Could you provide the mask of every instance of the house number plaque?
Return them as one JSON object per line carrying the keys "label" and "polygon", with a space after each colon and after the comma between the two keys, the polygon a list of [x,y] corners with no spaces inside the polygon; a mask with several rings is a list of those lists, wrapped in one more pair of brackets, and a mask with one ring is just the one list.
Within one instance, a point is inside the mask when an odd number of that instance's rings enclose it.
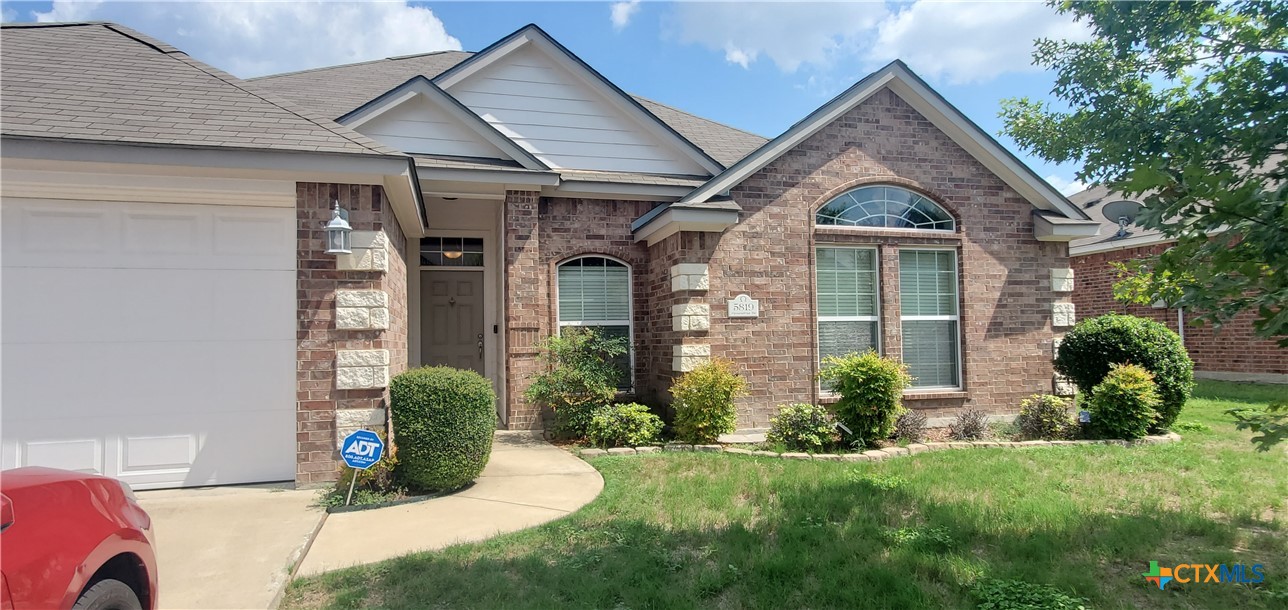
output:
{"label": "house number plaque", "polygon": [[741,294],[728,301],[728,316],[731,318],[758,318],[760,310],[759,301],[751,298],[748,294]]}

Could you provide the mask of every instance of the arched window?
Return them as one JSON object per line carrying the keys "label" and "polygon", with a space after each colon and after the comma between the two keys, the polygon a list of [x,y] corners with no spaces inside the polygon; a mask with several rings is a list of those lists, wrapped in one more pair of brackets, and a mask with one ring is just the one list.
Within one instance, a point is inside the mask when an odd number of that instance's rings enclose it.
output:
{"label": "arched window", "polygon": [[931,200],[910,190],[895,186],[879,185],[861,187],[847,192],[833,199],[819,209],[816,215],[816,224],[822,226],[860,227],[954,231],[955,225],[953,217]]}
{"label": "arched window", "polygon": [[590,255],[571,259],[560,264],[557,269],[558,311],[558,323],[561,330],[565,327],[579,327],[593,329],[602,336],[611,338],[624,337],[628,342],[628,352],[619,359],[618,365],[622,372],[618,388],[628,392],[633,386],[631,347],[633,343],[632,333],[631,278],[630,268],[624,263],[607,257]]}

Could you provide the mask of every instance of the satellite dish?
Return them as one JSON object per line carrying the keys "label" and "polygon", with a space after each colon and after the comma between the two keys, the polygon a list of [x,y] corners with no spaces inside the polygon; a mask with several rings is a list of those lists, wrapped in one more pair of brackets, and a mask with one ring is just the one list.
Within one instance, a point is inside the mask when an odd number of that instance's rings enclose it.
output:
{"label": "satellite dish", "polygon": [[1138,201],[1120,200],[1105,204],[1100,211],[1107,220],[1117,223],[1119,229],[1113,238],[1124,238],[1130,234],[1127,227],[1134,223],[1142,207]]}

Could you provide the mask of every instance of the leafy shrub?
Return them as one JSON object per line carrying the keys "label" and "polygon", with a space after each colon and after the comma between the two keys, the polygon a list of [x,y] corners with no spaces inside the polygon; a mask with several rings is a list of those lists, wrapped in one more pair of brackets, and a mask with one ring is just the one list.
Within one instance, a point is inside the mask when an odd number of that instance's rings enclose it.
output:
{"label": "leafy shrub", "polygon": [[670,390],[674,400],[676,436],[682,441],[693,443],[714,443],[719,435],[733,432],[736,427],[736,409],[734,400],[746,393],[746,380],[734,371],[734,362],[724,359],[712,359],[684,374],[674,382]]}
{"label": "leafy shrub", "polygon": [[627,338],[605,338],[593,329],[566,328],[560,335],[548,337],[541,345],[541,359],[545,371],[534,376],[524,395],[528,401],[551,408],[555,417],[555,429],[560,434],[576,438],[585,437],[595,410],[612,402],[617,392],[621,371],[616,359],[627,352]]}
{"label": "leafy shrub", "polygon": [[1069,411],[1069,402],[1063,398],[1047,394],[1035,394],[1021,401],[1019,414],[1015,421],[1021,436],[1029,440],[1051,440],[1069,438],[1073,433],[1073,429],[1076,425]]}
{"label": "leafy shrub", "polygon": [[969,409],[958,414],[954,421],[949,427],[949,437],[954,440],[967,441],[979,440],[985,438],[989,430],[988,416],[982,411]]}
{"label": "leafy shrub", "polygon": [[663,421],[650,411],[647,406],[636,403],[624,403],[602,407],[594,412],[587,430],[587,438],[597,446],[605,447],[646,445],[655,441],[663,428]]}
{"label": "leafy shrub", "polygon": [[770,443],[780,444],[790,451],[800,451],[817,453],[832,449],[840,441],[835,418],[825,406],[806,404],[794,404],[781,407],[778,415],[771,419],[771,426],[766,438]]}
{"label": "leafy shrub", "polygon": [[390,406],[398,451],[397,476],[411,486],[419,489],[448,491],[465,486],[479,475],[489,459],[496,424],[495,395],[491,383],[476,372],[440,366],[411,369],[397,376],[390,383]]}
{"label": "leafy shrub", "polygon": [[1051,586],[1014,580],[983,579],[976,582],[970,592],[977,602],[976,609],[987,610],[1085,610],[1089,604],[1088,599],[1071,596]]}
{"label": "leafy shrub", "polygon": [[1158,417],[1157,408],[1160,402],[1153,376],[1141,366],[1128,364],[1124,365],[1113,365],[1103,381],[1094,387],[1088,401],[1092,428],[1095,433],[1108,438],[1134,439],[1144,436]]}
{"label": "leafy shrub", "polygon": [[910,443],[922,442],[925,438],[925,430],[927,419],[924,414],[916,410],[908,409],[903,412],[896,420],[894,427],[894,435],[896,439]]}
{"label": "leafy shrub", "polygon": [[841,396],[835,406],[836,417],[851,430],[852,435],[866,444],[873,440],[888,438],[894,429],[895,420],[901,410],[902,393],[913,382],[905,365],[897,360],[882,357],[874,351],[870,350],[862,354],[851,354],[844,356],[830,356],[824,359],[819,377]]}
{"label": "leafy shrub", "polygon": [[1153,373],[1161,402],[1158,408],[1159,418],[1155,423],[1155,429],[1166,429],[1176,420],[1193,387],[1193,365],[1178,335],[1163,325],[1148,319],[1127,315],[1110,314],[1080,321],[1062,340],[1055,363],[1055,369],[1070,378],[1083,394],[1089,394],[1107,375],[1112,364],[1136,364]]}

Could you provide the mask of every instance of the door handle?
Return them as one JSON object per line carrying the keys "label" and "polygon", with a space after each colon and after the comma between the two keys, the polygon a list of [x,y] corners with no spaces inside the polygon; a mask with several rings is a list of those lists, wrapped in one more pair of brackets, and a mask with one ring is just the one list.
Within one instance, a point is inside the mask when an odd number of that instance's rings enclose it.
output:
{"label": "door handle", "polygon": [[484,355],[484,346],[483,333],[479,333],[477,336],[478,340],[477,341],[477,345],[479,352],[479,356],[481,360]]}

